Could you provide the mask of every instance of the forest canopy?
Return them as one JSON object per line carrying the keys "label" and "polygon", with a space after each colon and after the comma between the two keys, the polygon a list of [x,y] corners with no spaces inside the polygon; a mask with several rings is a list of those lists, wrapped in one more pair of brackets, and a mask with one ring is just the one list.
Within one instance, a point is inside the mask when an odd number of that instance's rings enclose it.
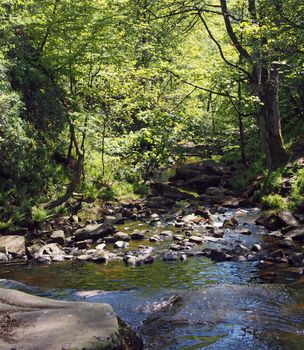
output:
{"label": "forest canopy", "polygon": [[[202,157],[229,162],[240,172],[233,186],[243,186],[258,175],[279,174],[290,160],[294,160],[303,144],[304,90],[303,72],[304,68],[304,3],[300,0],[222,0],[190,1],[162,0],[2,0],[0,7],[1,22],[0,27],[0,203],[4,208],[3,225],[7,220],[18,221],[28,211],[39,206],[43,210],[60,206],[76,192],[88,198],[108,199],[146,194],[146,183],[158,169],[166,167],[187,156],[184,145],[195,145]],[[301,194],[298,187],[295,203]]]}

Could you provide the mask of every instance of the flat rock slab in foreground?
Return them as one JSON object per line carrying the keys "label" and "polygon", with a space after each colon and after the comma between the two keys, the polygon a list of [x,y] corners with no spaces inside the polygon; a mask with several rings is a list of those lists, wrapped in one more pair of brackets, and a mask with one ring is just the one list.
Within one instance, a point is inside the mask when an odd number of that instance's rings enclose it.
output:
{"label": "flat rock slab in foreground", "polygon": [[76,349],[96,350],[100,349],[107,350],[141,349],[142,345],[141,341],[131,329],[125,325],[123,327],[118,320],[111,306],[107,304],[95,304],[84,302],[76,302],[56,301],[27,294],[18,291],[0,288],[0,349],[5,350],[9,350],[13,349],[20,350],[78,350]]}

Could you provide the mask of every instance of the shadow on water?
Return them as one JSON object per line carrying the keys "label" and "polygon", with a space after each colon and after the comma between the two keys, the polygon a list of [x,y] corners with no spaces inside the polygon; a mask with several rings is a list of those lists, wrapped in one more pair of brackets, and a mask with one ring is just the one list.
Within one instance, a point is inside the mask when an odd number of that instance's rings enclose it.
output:
{"label": "shadow on water", "polygon": [[[34,265],[7,267],[1,269],[2,286],[13,288],[40,295],[69,300],[84,300],[92,302],[106,302],[112,304],[117,313],[136,328],[145,339],[145,349],[151,350],[156,349],[170,350],[217,349],[303,349],[304,345],[303,329],[304,325],[304,294],[299,282],[292,287],[287,287],[282,284],[264,284],[254,263],[240,263],[228,262],[214,264],[208,259],[200,257],[190,259],[184,263],[156,261],[151,265],[147,265],[136,268],[129,268],[118,262],[111,262],[107,266],[90,263],[75,263],[67,262],[44,266]],[[22,283],[11,282],[7,279],[18,281]]]}

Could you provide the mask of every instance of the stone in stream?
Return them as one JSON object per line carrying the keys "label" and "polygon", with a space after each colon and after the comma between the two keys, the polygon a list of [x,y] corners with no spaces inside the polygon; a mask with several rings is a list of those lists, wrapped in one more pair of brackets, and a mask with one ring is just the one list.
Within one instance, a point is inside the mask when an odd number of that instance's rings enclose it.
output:
{"label": "stone in stream", "polygon": [[75,231],[74,235],[75,237],[75,241],[81,241],[87,239],[91,239],[96,240],[100,238],[104,238],[105,236],[113,234],[116,230],[114,226],[113,225],[105,224],[91,224],[86,226]]}
{"label": "stone in stream", "polygon": [[155,236],[150,237],[149,240],[150,242],[154,243],[159,241],[160,240],[159,236],[153,235]]}
{"label": "stone in stream", "polygon": [[210,256],[211,260],[219,262],[227,261],[232,259],[232,256],[228,254],[224,251],[220,249],[211,249],[210,252]]}
{"label": "stone in stream", "polygon": [[39,239],[32,241],[32,245],[28,246],[27,249],[27,253],[28,257],[36,259],[40,257],[42,257],[43,253],[43,249],[45,245],[45,242]]}
{"label": "stone in stream", "polygon": [[239,224],[238,223],[238,222],[236,218],[234,217],[230,218],[232,219],[226,220],[224,221],[223,226],[223,227],[227,228],[225,227],[234,227]]}
{"label": "stone in stream", "polygon": [[145,239],[145,235],[141,230],[141,232],[137,230],[135,230],[131,235],[131,239],[134,240],[141,240]]}
{"label": "stone in stream", "polygon": [[9,259],[8,255],[4,253],[0,252],[0,262],[7,262]]}
{"label": "stone in stream", "polygon": [[189,239],[189,241],[197,244],[201,244],[203,241],[203,237],[197,236],[190,236]]}
{"label": "stone in stream", "polygon": [[182,246],[178,244],[173,244],[175,243],[169,245],[169,249],[175,251],[183,250],[183,246]]}
{"label": "stone in stream", "polygon": [[82,302],[57,301],[27,294],[18,291],[6,289],[0,289],[0,309],[2,320],[0,324],[0,348],[4,350],[19,349],[26,350],[41,349],[45,350],[64,349],[84,349],[88,350],[105,349],[130,349],[139,350],[143,348],[142,341],[130,327],[119,321],[111,306],[107,304]]}
{"label": "stone in stream", "polygon": [[179,241],[183,241],[184,237],[183,235],[176,234],[173,236],[173,240]]}
{"label": "stone in stream", "polygon": [[130,241],[130,237],[127,233],[123,232],[118,232],[114,234],[114,239],[116,239],[120,241],[124,241],[126,242]]}
{"label": "stone in stream", "polygon": [[295,241],[304,241],[304,226],[297,228],[290,231],[285,235],[285,238],[290,238]]}
{"label": "stone in stream", "polygon": [[177,261],[178,259],[178,253],[176,253],[178,252],[168,251],[163,253],[162,258],[165,261]]}
{"label": "stone in stream", "polygon": [[176,188],[167,184],[158,182],[156,183],[151,183],[151,187],[153,192],[160,195],[164,197],[178,201],[179,200],[190,200],[195,199],[195,196],[191,194],[184,192],[183,192]]}
{"label": "stone in stream", "polygon": [[49,243],[56,243],[60,245],[64,245],[66,241],[66,239],[65,234],[63,230],[57,230],[52,232],[49,241]]}
{"label": "stone in stream", "polygon": [[239,232],[240,234],[247,235],[251,235],[252,233],[250,229],[248,228],[242,228]]}
{"label": "stone in stream", "polygon": [[0,251],[4,253],[8,253],[13,255],[14,256],[24,256],[26,251],[25,244],[25,238],[21,236],[12,236],[8,235],[10,236],[1,236],[0,239]]}
{"label": "stone in stream", "polygon": [[166,198],[161,196],[156,196],[158,197],[151,197],[147,199],[147,207],[155,209],[173,207],[175,203],[175,201],[174,200],[170,198]]}
{"label": "stone in stream", "polygon": [[114,247],[119,249],[126,248],[127,248],[129,244],[127,242],[123,241],[117,241],[114,243]]}
{"label": "stone in stream", "polygon": [[79,249],[88,249],[89,245],[87,242],[88,241],[77,241],[79,242],[75,242],[75,247],[77,247]]}
{"label": "stone in stream", "polygon": [[173,237],[173,232],[168,230],[164,230],[166,231],[161,231],[160,234],[162,236],[169,237]]}
{"label": "stone in stream", "polygon": [[249,253],[250,252],[249,248],[241,244],[237,244],[234,249],[234,252],[238,255],[244,255]]}
{"label": "stone in stream", "polygon": [[252,251],[255,252],[259,252],[263,249],[262,248],[260,244],[253,244],[251,248]]}
{"label": "stone in stream", "polygon": [[281,211],[277,213],[265,213],[260,216],[256,221],[256,225],[261,225],[272,231],[274,231],[280,229],[284,227],[293,226],[297,227],[299,225],[298,222],[291,212],[287,211]]}
{"label": "stone in stream", "polygon": [[43,248],[43,254],[45,254],[51,257],[52,258],[60,256],[64,256],[65,254],[61,247],[56,243],[52,243],[45,245]]}
{"label": "stone in stream", "polygon": [[208,187],[218,186],[220,184],[221,178],[220,176],[216,175],[206,175],[202,174],[204,175],[200,175],[187,181],[186,185],[190,187],[191,188],[195,188],[199,194],[203,194]]}
{"label": "stone in stream", "polygon": [[288,257],[288,261],[290,265],[296,267],[300,267],[304,265],[304,254],[302,253],[294,253]]}

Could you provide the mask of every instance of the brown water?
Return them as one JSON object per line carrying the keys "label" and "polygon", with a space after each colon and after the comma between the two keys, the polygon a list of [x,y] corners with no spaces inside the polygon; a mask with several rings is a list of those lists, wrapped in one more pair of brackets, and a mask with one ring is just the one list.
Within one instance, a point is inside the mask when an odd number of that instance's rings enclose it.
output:
{"label": "brown water", "polygon": [[[0,284],[6,287],[19,289],[36,294],[61,299],[111,303],[118,314],[136,328],[144,338],[146,349],[182,350],[203,349],[304,349],[304,307],[303,278],[300,270],[283,264],[261,269],[256,262],[237,263],[233,262],[214,263],[203,257],[190,258],[185,262],[165,262],[158,258],[152,265],[146,265],[136,268],[126,267],[123,263],[112,261],[107,265],[78,262],[66,262],[49,265],[21,264],[0,267]],[[249,223],[254,235],[243,237],[248,244],[265,239],[262,233],[255,225]],[[253,222],[257,212],[251,211],[246,217],[246,222]],[[229,243],[230,236],[234,236],[235,232],[227,230],[225,237]],[[218,216],[216,223],[222,221],[222,217]]]}

